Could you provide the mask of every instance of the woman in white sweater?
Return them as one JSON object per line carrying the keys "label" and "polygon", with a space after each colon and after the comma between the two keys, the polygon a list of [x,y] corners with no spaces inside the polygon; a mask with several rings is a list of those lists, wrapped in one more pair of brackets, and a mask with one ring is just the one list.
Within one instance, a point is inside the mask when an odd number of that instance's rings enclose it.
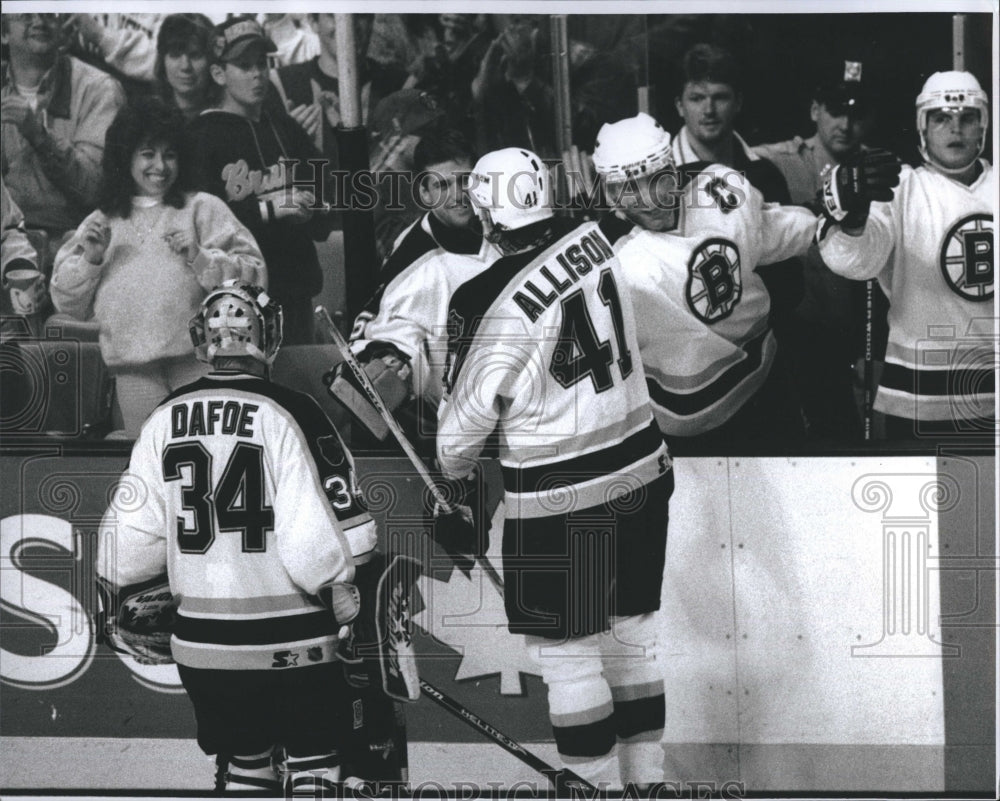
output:
{"label": "woman in white sweater", "polygon": [[102,194],[96,211],[89,215],[57,254],[50,289],[56,310],[82,320],[95,319],[100,325],[100,344],[103,358],[116,377],[117,394],[127,436],[134,437],[148,414],[171,392],[203,375],[207,367],[196,359],[187,328],[207,292],[230,277],[266,287],[266,269],[256,241],[222,201],[210,194],[186,192],[189,160],[181,114],[157,100],[144,100],[122,108],[109,129],[105,145]]}

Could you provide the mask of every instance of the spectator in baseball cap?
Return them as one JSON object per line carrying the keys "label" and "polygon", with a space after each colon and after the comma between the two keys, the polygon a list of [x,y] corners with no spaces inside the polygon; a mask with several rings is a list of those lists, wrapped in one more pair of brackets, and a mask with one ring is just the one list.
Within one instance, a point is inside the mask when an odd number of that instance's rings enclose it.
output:
{"label": "spectator in baseball cap", "polygon": [[253,48],[263,47],[263,52],[269,54],[277,52],[277,46],[266,34],[259,22],[251,16],[239,16],[227,20],[214,28],[212,42],[213,46],[212,55],[215,63],[229,63],[238,61]]}

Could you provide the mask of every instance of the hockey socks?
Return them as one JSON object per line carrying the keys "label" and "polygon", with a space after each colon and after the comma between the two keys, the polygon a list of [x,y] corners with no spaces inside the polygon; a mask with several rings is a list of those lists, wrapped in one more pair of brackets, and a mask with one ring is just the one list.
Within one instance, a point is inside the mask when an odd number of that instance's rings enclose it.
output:
{"label": "hockey socks", "polygon": [[531,636],[526,637],[530,657],[541,669],[543,679],[548,688],[549,714],[558,751],[564,765],[596,787],[621,787],[617,757],[613,699],[610,688],[602,673],[600,650],[600,634],[559,642]]}

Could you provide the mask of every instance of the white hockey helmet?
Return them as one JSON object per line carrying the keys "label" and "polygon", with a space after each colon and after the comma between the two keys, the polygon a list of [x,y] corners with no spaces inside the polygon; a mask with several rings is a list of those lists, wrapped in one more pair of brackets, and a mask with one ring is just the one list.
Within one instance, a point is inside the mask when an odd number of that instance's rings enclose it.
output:
{"label": "white hockey helmet", "polygon": [[549,194],[549,173],[545,164],[534,152],[514,147],[497,150],[486,154],[477,161],[470,174],[467,191],[474,208],[482,223],[487,239],[491,241],[504,230],[514,230],[551,218],[553,214]]}
{"label": "white hockey helmet", "polygon": [[652,175],[666,168],[675,169],[671,151],[671,137],[655,119],[643,111],[635,116],[603,125],[598,133],[593,156],[594,167],[606,182],[613,184],[644,176]]}
{"label": "white hockey helmet", "polygon": [[926,147],[926,131],[929,111],[941,109],[956,111],[967,108],[974,108],[979,112],[982,130],[977,159],[985,147],[989,119],[988,98],[975,76],[966,71],[944,71],[932,74],[924,84],[916,100],[916,118],[917,128],[920,139],[920,152],[925,161],[930,161]]}
{"label": "white hockey helmet", "polygon": [[281,344],[283,327],[283,313],[279,304],[271,298],[263,288],[231,278],[209,293],[202,302],[200,310],[190,321],[189,330],[199,360],[210,363],[219,357],[250,357],[269,366],[273,363]]}

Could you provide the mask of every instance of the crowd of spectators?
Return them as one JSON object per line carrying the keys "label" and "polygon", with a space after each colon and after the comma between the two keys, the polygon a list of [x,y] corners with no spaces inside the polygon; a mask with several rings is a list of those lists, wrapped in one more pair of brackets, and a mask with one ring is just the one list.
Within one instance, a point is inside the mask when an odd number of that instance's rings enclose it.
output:
{"label": "crowd of spectators", "polygon": [[[335,15],[69,14],[2,14],[3,331],[6,342],[43,335],[50,314],[95,322],[102,353],[116,379],[125,432],[133,436],[146,411],[196,365],[185,353],[186,319],[218,276],[245,275],[266,284],[285,309],[286,344],[314,343],[311,308],[325,281],[343,280],[342,252],[336,246],[342,215],[318,208],[332,200],[303,188],[312,158],[340,168],[336,130],[342,122]],[[476,155],[507,145],[529,148],[547,160],[561,160],[550,18],[543,15],[354,14],[362,113],[373,171],[411,172],[426,165],[437,141],[467,140]],[[673,153],[677,165],[708,160],[741,169],[769,202],[813,203],[823,168],[860,149],[870,126],[868,88],[859,75],[845,83],[841,59],[832,74],[818,76],[809,111],[815,134],[754,147],[736,131],[737,121],[753,120],[753,109],[745,108],[743,54],[682,35],[701,28],[687,16],[650,28],[641,15],[568,17],[571,144],[587,155],[601,125],[638,112],[642,86],[659,83],[649,72],[664,56],[649,50],[657,42],[681,43],[669,69],[674,108],[660,110],[680,117]],[[859,283],[834,276],[813,253],[802,260],[761,270],[772,296],[772,321],[786,354],[773,379],[800,410],[788,429],[854,442],[860,436],[853,364],[859,354]],[[384,261],[399,238],[423,213],[409,184],[395,185],[400,203],[380,195],[375,213],[377,255]],[[154,327],[148,332],[124,337],[125,327],[144,321]],[[293,179],[292,203],[280,202]],[[143,188],[143,180],[170,183]]]}

